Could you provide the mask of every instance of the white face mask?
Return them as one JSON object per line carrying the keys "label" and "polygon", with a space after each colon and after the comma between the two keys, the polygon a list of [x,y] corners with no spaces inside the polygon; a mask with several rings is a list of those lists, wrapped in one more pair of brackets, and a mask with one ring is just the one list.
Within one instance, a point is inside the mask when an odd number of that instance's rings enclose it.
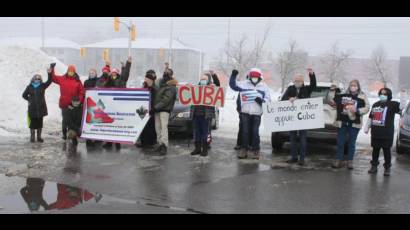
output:
{"label": "white face mask", "polygon": [[72,102],[72,104],[74,107],[78,107],[80,104],[79,100],[78,102]]}
{"label": "white face mask", "polygon": [[303,85],[303,83],[299,82],[295,82],[294,85],[297,89],[300,89]]}
{"label": "white face mask", "polygon": [[350,92],[355,93],[357,93],[358,89],[358,87],[356,86],[351,86],[349,87],[350,91]]}
{"label": "white face mask", "polygon": [[251,81],[253,84],[257,84],[259,82],[259,78],[251,78]]}

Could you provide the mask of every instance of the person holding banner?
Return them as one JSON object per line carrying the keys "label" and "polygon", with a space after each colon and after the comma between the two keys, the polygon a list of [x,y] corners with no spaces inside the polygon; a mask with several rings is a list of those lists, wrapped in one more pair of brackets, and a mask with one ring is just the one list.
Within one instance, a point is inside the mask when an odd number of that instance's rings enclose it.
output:
{"label": "person holding banner", "polygon": [[[301,74],[295,74],[293,81],[294,84],[288,87],[283,96],[281,100],[286,101],[288,100],[293,103],[295,100],[300,99],[310,98],[312,92],[316,87],[317,85],[315,73],[314,73],[312,68],[307,68],[310,80],[310,84],[307,86],[304,85],[304,76]],[[305,130],[301,130],[297,131],[290,131],[291,153],[291,159],[288,160],[287,163],[297,163],[302,166],[305,162],[306,150],[307,143],[306,139],[307,131]],[[298,134],[299,133],[300,144],[301,146],[300,153],[300,157],[298,160],[297,143]]]}
{"label": "person holding banner", "polygon": [[[155,129],[155,116],[153,108],[153,100],[151,100],[151,108],[149,112],[150,117],[141,134],[140,139],[140,143],[136,146],[139,147],[151,147],[155,145],[157,140],[157,137]],[[156,88],[155,82],[157,78],[154,70],[148,70],[146,73],[143,85],[144,88],[149,90],[152,98],[154,97]]]}
{"label": "person holding banner", "polygon": [[356,140],[359,132],[362,126],[363,119],[362,117],[369,112],[370,106],[366,95],[361,91],[359,80],[353,80],[349,82],[349,87],[345,93],[336,95],[333,101],[336,103],[337,115],[335,124],[338,129],[337,138],[337,159],[332,165],[333,168],[341,168],[344,160],[345,140],[347,133],[348,135],[348,155],[347,168],[351,170],[353,169],[353,160],[356,148]]}
{"label": "person holding banner", "polygon": [[159,83],[159,86],[156,91],[154,97],[154,102],[155,122],[155,126],[157,137],[157,146],[155,147],[155,151],[160,153],[160,155],[166,155],[169,142],[168,141],[168,126],[169,118],[170,114],[174,107],[176,99],[177,93],[177,89],[176,87],[178,82],[173,78],[173,71],[170,67],[164,71],[163,76]]}
{"label": "person holding banner", "polygon": [[[205,158],[208,154],[209,143],[208,140],[208,136],[210,133],[211,120],[215,118],[215,107],[211,106],[199,105],[192,105],[191,108],[191,116],[193,117],[195,142],[195,148],[191,155],[199,155]],[[211,73],[205,73],[200,79],[199,86],[206,86],[216,82],[220,85],[219,80],[216,75],[212,77]]]}
{"label": "person holding banner", "polygon": [[[118,69],[113,68],[108,78],[102,79],[101,80],[100,86],[104,88],[126,88],[126,85],[128,81],[131,67],[132,59],[133,58],[129,57],[125,65],[122,65],[122,69],[120,73]],[[112,148],[112,142],[106,142],[103,146],[103,148]],[[121,144],[119,143],[115,143],[115,146],[117,150],[121,150]],[[108,63],[106,63],[106,67],[104,67],[105,69],[108,65],[108,70],[109,68]]]}
{"label": "person holding banner", "polygon": [[55,67],[56,63],[51,63],[50,66],[51,71],[52,81],[60,86],[60,93],[59,106],[62,111],[62,129],[63,139],[66,140],[67,136],[68,127],[66,119],[69,105],[71,104],[71,100],[73,96],[77,96],[82,104],[84,100],[85,91],[82,83],[79,76],[76,72],[76,69],[74,65],[69,65],[66,74],[61,76],[55,74]]}
{"label": "person holding banner", "polygon": [[391,160],[391,148],[393,144],[394,134],[394,119],[396,114],[401,114],[402,110],[406,104],[406,100],[402,97],[400,102],[392,101],[392,91],[388,88],[381,88],[378,94],[380,100],[373,105],[370,112],[368,121],[364,129],[364,133],[368,134],[370,128],[371,130],[371,145],[373,148],[372,158],[371,162],[371,167],[368,173],[373,174],[377,174],[377,168],[379,164],[379,158],[380,150],[383,149],[384,159],[385,163],[384,164],[385,171],[384,172],[384,176],[390,176]]}
{"label": "person holding banner", "polygon": [[[220,81],[217,75],[213,70],[209,70],[209,74],[211,75],[212,81],[212,85],[214,85],[218,87],[220,87]],[[208,131],[207,144],[208,149],[212,148],[211,147],[212,139],[212,117],[209,122],[209,127]]]}
{"label": "person holding banner", "polygon": [[[257,68],[252,68],[249,72],[249,78],[243,81],[237,82],[236,78],[239,73],[237,70],[233,70],[230,79],[229,84],[232,90],[237,91],[241,93],[241,106],[243,127],[242,134],[242,148],[238,156],[239,159],[244,159],[248,157],[252,159],[259,159],[260,155],[260,142],[259,129],[261,121],[261,117],[263,112],[262,107],[262,103],[270,101],[270,96],[268,86],[263,82],[263,78],[261,70]],[[249,147],[249,138],[252,138],[252,145]]]}

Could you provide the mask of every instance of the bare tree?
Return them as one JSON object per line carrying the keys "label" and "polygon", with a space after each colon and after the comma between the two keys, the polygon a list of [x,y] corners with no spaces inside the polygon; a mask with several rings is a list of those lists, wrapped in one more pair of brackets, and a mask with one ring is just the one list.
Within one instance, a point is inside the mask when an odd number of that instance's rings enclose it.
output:
{"label": "bare tree", "polygon": [[390,68],[389,64],[387,60],[387,53],[383,46],[379,46],[373,50],[371,55],[370,62],[368,66],[369,73],[373,76],[368,80],[374,81],[374,80],[382,82],[384,84],[384,88],[387,85],[390,73]]}
{"label": "bare tree", "polygon": [[218,69],[222,71],[225,75],[229,75],[232,69],[237,69],[240,74],[245,72],[251,68],[257,66],[260,62],[266,58],[265,46],[270,34],[271,28],[271,24],[268,23],[266,26],[262,37],[256,37],[254,46],[250,47],[248,44],[249,40],[247,36],[243,35],[237,40],[233,42],[233,44],[228,45],[228,41],[223,49],[221,54],[216,62]]}
{"label": "bare tree", "polygon": [[345,74],[346,76],[345,69],[348,63],[348,59],[350,58],[353,53],[349,50],[345,51],[340,50],[337,42],[331,46],[331,47],[329,51],[324,54],[321,60],[323,71],[322,71],[325,76],[332,82],[336,80],[342,81],[346,81]]}
{"label": "bare tree", "polygon": [[276,61],[271,55],[269,59],[273,65],[280,76],[281,84],[281,92],[283,93],[286,85],[292,76],[298,72],[303,71],[307,61],[307,53],[301,49],[299,49],[296,41],[290,40],[288,45],[289,45],[287,49],[277,54]]}

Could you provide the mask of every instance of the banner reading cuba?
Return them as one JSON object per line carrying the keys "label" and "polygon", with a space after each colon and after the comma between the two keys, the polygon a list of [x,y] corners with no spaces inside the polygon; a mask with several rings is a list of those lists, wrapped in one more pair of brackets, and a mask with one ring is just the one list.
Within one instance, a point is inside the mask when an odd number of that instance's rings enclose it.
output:
{"label": "banner reading cuba", "polygon": [[202,105],[216,107],[223,107],[225,103],[225,92],[224,88],[215,86],[200,86],[188,85],[178,86],[178,94],[179,102],[183,105]]}
{"label": "banner reading cuba", "polygon": [[126,89],[87,89],[85,98],[81,132],[81,138],[93,140],[97,140],[128,144],[134,144],[136,142],[149,119],[150,101],[150,92],[145,89],[136,89],[128,88]]}

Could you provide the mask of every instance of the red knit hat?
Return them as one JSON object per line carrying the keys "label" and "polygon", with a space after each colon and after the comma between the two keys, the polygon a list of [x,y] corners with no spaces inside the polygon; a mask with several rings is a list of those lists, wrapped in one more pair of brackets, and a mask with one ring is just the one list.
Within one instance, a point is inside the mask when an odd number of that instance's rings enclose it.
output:
{"label": "red knit hat", "polygon": [[108,66],[104,66],[102,69],[103,74],[105,72],[106,73],[110,73],[110,68]]}
{"label": "red knit hat", "polygon": [[262,73],[260,69],[256,68],[252,68],[249,73],[249,77],[253,78],[257,78],[262,77]]}
{"label": "red knit hat", "polygon": [[67,71],[68,72],[76,72],[76,69],[74,65],[69,65]]}

